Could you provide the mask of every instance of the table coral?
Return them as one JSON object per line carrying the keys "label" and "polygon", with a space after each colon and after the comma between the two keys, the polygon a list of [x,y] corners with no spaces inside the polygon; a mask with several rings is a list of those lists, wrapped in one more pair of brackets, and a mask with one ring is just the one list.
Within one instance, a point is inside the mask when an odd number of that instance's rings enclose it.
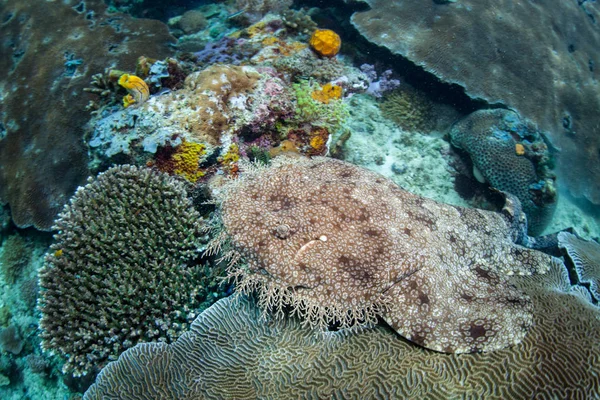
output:
{"label": "table coral", "polygon": [[498,350],[521,342],[532,322],[530,299],[508,283],[509,275],[528,275],[547,271],[550,265],[559,261],[547,255],[514,244],[512,228],[500,214],[445,205],[406,192],[380,175],[340,161],[322,158],[308,160],[280,158],[269,167],[252,167],[239,179],[216,191],[222,234],[213,241],[212,249],[224,245],[226,258],[231,260],[230,276],[235,277],[238,290],[248,292],[258,289],[259,305],[279,313],[288,306],[303,318],[307,325],[323,327],[335,322],[343,327],[372,322],[380,315],[400,334],[415,343],[437,351],[456,353]]}
{"label": "table coral", "polygon": [[261,311],[252,300],[242,297],[231,297],[221,300],[199,316],[188,333],[171,345],[159,343],[141,344],[126,352],[102,371],[94,384],[84,395],[84,400],[97,400],[116,397],[125,400],[153,398],[160,391],[163,400],[232,398],[241,400],[281,398],[290,399],[476,399],[497,400],[535,398],[594,399],[600,396],[598,380],[600,341],[600,310],[590,304],[581,287],[571,286],[564,266],[554,265],[548,274],[529,277],[516,277],[512,280],[532,298],[534,309],[534,326],[521,345],[495,352],[467,355],[446,355],[420,348],[400,338],[385,327],[318,334],[303,328],[297,318],[291,317],[285,319],[261,318]]}
{"label": "table coral", "polygon": [[[514,194],[519,200],[528,218],[529,226],[528,230],[530,235],[539,235],[549,223],[556,207],[557,195],[554,182],[555,178],[551,170],[551,155],[543,140],[542,133],[532,124],[521,119],[515,112],[501,109],[481,110],[473,113],[454,124],[450,132],[452,144],[466,151],[470,156],[474,166],[474,175],[490,184],[494,188]],[[522,154],[518,154],[519,146],[522,146]]]}
{"label": "table coral", "polygon": [[200,252],[202,232],[202,219],[189,200],[183,183],[162,172],[126,165],[109,169],[79,189],[60,215],[54,228],[58,231],[40,273],[41,344],[45,350],[53,352],[65,360],[64,370],[79,375],[90,373],[138,342],[157,341],[174,341],[185,331],[204,302],[210,303],[214,298],[207,293],[211,272],[191,262]]}
{"label": "table coral", "polygon": [[548,131],[555,146],[561,149],[557,164],[558,174],[566,188],[576,197],[583,197],[596,204],[600,204],[600,105],[600,92],[596,86],[600,76],[600,57],[597,50],[600,46],[600,31],[597,24],[600,13],[600,3],[593,1],[572,1],[554,0],[543,2],[500,0],[489,3],[472,0],[461,0],[453,4],[437,4],[433,1],[411,0],[396,1],[382,0],[362,0],[370,6],[369,10],[356,12],[352,17],[352,23],[365,38],[411,61],[445,83],[461,85],[470,97],[493,104],[502,104],[538,124],[541,129]]}
{"label": "table coral", "polygon": [[82,128],[90,118],[84,107],[92,97],[83,91],[94,75],[112,66],[133,67],[138,56],[143,53],[151,57],[164,58],[172,52],[168,45],[174,41],[165,24],[155,20],[135,19],[123,14],[106,12],[106,6],[99,0],[48,2],[27,2],[7,0],[2,3],[3,21],[0,27],[0,35],[3,39],[0,49],[0,70],[4,72],[2,92],[11,94],[4,97],[0,103],[1,124],[6,130],[6,135],[0,142],[0,202],[10,204],[13,220],[20,227],[32,226],[44,230],[49,230],[54,219],[78,185],[84,182],[89,173],[87,151],[82,141]]}

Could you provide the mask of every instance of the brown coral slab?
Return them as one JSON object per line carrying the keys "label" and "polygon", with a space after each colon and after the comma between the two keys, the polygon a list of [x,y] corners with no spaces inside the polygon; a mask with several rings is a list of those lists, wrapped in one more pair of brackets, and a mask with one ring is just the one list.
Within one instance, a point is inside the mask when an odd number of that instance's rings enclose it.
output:
{"label": "brown coral slab", "polygon": [[2,93],[0,104],[0,201],[9,203],[14,221],[20,227],[32,226],[44,230],[49,230],[54,219],[77,187],[88,176],[87,155],[82,140],[83,126],[90,117],[84,109],[91,97],[82,90],[89,85],[92,75],[114,66],[124,69],[133,69],[138,56],[143,54],[157,59],[171,54],[168,44],[174,41],[165,25],[158,21],[131,18],[123,14],[107,14],[105,4],[100,0],[48,2],[30,2],[3,0],[1,4],[2,20],[0,27],[0,69],[3,73],[0,89]]}
{"label": "brown coral slab", "polygon": [[410,0],[397,1],[379,0],[363,0],[372,8],[367,11],[354,13],[352,23],[368,40],[408,59],[444,81],[462,86],[468,95],[488,102],[505,104],[549,132],[553,141],[561,150],[558,167],[563,184],[577,197],[584,197],[600,205],[600,117],[597,111],[600,107],[600,93],[597,82],[600,77],[598,49],[600,45],[599,3],[556,0],[542,2],[502,0],[487,2],[475,0],[462,0],[449,4],[438,4],[434,1]]}
{"label": "brown coral slab", "polygon": [[[307,319],[336,319],[352,325],[347,319],[348,313],[360,316],[363,309],[368,318],[370,310],[380,314],[403,336],[430,349],[452,353],[498,350],[521,341],[532,321],[530,300],[508,284],[508,276],[514,274],[526,275],[546,271],[554,260],[545,254],[523,248],[512,243],[510,229],[499,214],[441,204],[406,192],[382,176],[354,165],[331,159],[318,158],[311,160],[280,160],[274,166],[253,171],[227,189],[221,206],[222,222],[233,248],[248,266],[239,267],[249,281],[258,283],[266,297],[284,292],[293,306]],[[280,300],[266,299],[265,304],[269,305]]]}

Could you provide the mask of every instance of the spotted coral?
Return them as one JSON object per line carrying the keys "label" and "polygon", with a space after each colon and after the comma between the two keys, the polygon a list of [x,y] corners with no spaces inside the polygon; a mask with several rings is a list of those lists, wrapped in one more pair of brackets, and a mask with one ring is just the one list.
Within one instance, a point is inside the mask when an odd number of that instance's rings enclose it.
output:
{"label": "spotted coral", "polygon": [[316,157],[311,160],[276,158],[269,168],[250,168],[247,174],[217,193],[223,237],[215,239],[213,247],[225,244],[225,257],[231,260],[231,276],[237,278],[237,287],[242,293],[258,290],[259,304],[265,309],[281,313],[283,306],[288,306],[303,318],[307,325],[324,327],[335,321],[344,327],[375,321],[381,315],[401,336],[432,350],[455,353],[497,350],[521,342],[532,322],[530,299],[508,283],[508,275],[528,275],[547,271],[550,265],[559,261],[544,254],[518,246],[512,242],[512,229],[500,214],[445,205],[408,193],[377,174],[340,161]]}
{"label": "spotted coral", "polygon": [[201,283],[207,278],[204,270],[190,262],[199,253],[202,221],[189,199],[182,183],[166,174],[148,169],[128,165],[111,168],[79,189],[56,221],[55,228],[58,232],[40,272],[40,310],[42,315],[40,323],[43,349],[57,354],[65,360],[64,370],[80,375],[95,371],[127,348],[144,341],[175,341],[195,317],[195,312],[207,299]]}
{"label": "spotted coral", "polygon": [[[557,202],[557,194],[554,181],[555,177],[551,170],[551,155],[543,139],[542,133],[531,123],[521,119],[518,114],[509,110],[495,109],[476,111],[454,124],[450,132],[452,144],[468,153],[474,165],[474,175],[481,181],[481,177],[494,188],[514,194],[520,201],[528,219],[528,232],[532,235],[540,234],[552,218]],[[523,155],[517,154],[517,144],[523,145]],[[529,150],[525,151],[526,146]]]}
{"label": "spotted coral", "polygon": [[321,56],[326,57],[333,57],[339,52],[341,45],[341,39],[339,35],[333,31],[328,29],[316,29],[313,33],[309,41],[309,45],[315,52]]}

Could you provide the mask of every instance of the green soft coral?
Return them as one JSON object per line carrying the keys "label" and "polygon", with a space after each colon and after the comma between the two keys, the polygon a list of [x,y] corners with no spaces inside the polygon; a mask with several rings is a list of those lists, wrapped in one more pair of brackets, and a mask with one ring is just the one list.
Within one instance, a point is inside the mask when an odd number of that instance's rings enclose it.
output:
{"label": "green soft coral", "polygon": [[322,88],[314,81],[303,80],[298,83],[292,85],[295,93],[297,106],[294,118],[295,122],[299,124],[307,123],[317,126],[325,128],[330,132],[334,132],[340,129],[349,115],[347,107],[342,99],[331,99],[327,105],[313,99],[312,93]]}

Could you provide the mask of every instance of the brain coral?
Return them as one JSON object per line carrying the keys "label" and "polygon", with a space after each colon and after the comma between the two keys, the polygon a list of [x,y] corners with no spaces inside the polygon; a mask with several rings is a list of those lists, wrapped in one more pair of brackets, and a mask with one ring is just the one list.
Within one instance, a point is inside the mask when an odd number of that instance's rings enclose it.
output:
{"label": "brain coral", "polygon": [[370,6],[370,10],[357,12],[352,17],[352,23],[368,40],[406,58],[446,82],[461,85],[469,96],[495,104],[502,103],[538,124],[541,129],[549,131],[554,144],[562,150],[557,165],[563,183],[575,197],[584,197],[600,205],[600,137],[600,93],[597,82],[600,78],[600,57],[597,50],[600,46],[600,3],[595,1],[576,1],[550,0],[546,2],[501,0],[492,3],[475,0],[463,0],[450,4],[438,4],[434,1],[410,0],[397,1],[381,0],[361,0]]}
{"label": "brain coral", "polygon": [[352,332],[340,331],[322,335],[303,328],[296,318],[262,320],[260,309],[243,297],[232,297],[221,300],[200,315],[185,334],[174,344],[141,344],[123,353],[117,361],[109,364],[84,396],[85,400],[112,398],[126,399],[213,399],[217,398],[252,399],[391,399],[481,399],[494,400],[536,398],[592,399],[600,396],[597,376],[600,366],[597,355],[600,350],[600,328],[599,309],[589,304],[589,300],[579,287],[571,287],[565,268],[555,263],[548,274],[513,278],[518,287],[532,298],[534,310],[534,326],[520,345],[495,352],[464,355],[447,355],[426,350],[403,340],[388,329],[379,327]]}
{"label": "brain coral", "polygon": [[258,289],[260,306],[280,312],[287,304],[310,325],[323,327],[335,321],[343,327],[376,320],[380,315],[401,335],[422,346],[442,352],[470,352],[495,350],[521,342],[532,320],[530,299],[507,282],[507,275],[545,272],[555,260],[547,255],[513,244],[511,230],[501,214],[446,205],[408,193],[380,175],[344,162],[323,158],[301,160],[279,157],[270,168],[251,167],[244,177],[217,191],[222,232],[212,243],[217,246],[225,242],[226,255],[231,261],[231,273],[242,293]]}
{"label": "brain coral", "polygon": [[82,127],[90,119],[85,107],[91,97],[82,90],[88,86],[92,76],[108,67],[117,65],[122,68],[133,67],[141,54],[160,59],[173,52],[167,45],[174,41],[165,24],[155,20],[137,19],[118,13],[105,13],[106,6],[102,0],[25,2],[16,0],[5,0],[1,2],[2,20],[0,27],[0,68],[2,72],[0,111],[0,203],[9,203],[15,224],[21,227],[33,226],[43,230],[49,230],[54,219],[77,187],[88,175],[86,150],[82,141]]}
{"label": "brain coral", "polygon": [[580,281],[590,285],[590,290],[596,301],[600,301],[600,244],[593,240],[589,241],[583,240],[572,234],[567,232],[560,232],[558,235],[559,246],[563,247],[567,252],[574,264],[577,275]]}
{"label": "brain coral", "polygon": [[121,166],[110,169],[77,191],[54,225],[58,232],[40,274],[41,299],[40,304],[43,348],[58,354],[66,360],[64,370],[79,375],[85,374],[115,358],[124,350],[141,341],[174,341],[187,327],[204,298],[201,286],[204,278],[199,267],[187,264],[198,253],[201,224],[200,216],[193,208],[182,184],[166,174],[132,166]]}
{"label": "brain coral", "polygon": [[532,235],[540,235],[550,221],[556,208],[557,196],[553,176],[549,169],[550,156],[546,145],[536,127],[529,123],[523,122],[515,112],[501,109],[476,111],[454,124],[450,132],[452,144],[468,152],[475,168],[475,175],[481,174],[484,180],[494,188],[514,194],[521,203],[528,220],[528,232]]}

